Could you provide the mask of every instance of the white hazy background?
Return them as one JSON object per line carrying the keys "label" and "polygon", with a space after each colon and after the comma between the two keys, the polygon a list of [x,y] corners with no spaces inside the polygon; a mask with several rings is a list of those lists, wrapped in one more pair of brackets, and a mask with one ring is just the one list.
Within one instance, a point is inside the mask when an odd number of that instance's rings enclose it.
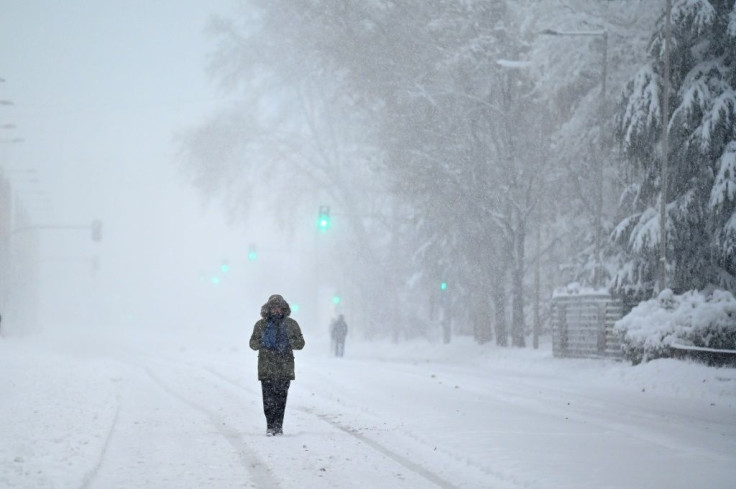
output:
{"label": "white hazy background", "polygon": [[[246,261],[250,241],[272,251],[286,248],[268,218],[228,216],[220,201],[204,201],[178,169],[176,133],[196,125],[228,101],[206,75],[207,54],[213,51],[204,32],[211,14],[228,14],[231,0],[0,1],[0,99],[14,102],[0,107],[0,128],[0,168],[12,180],[14,195],[29,208],[31,225],[77,226],[85,229],[37,231],[40,261],[37,323],[45,334],[9,334],[0,341],[0,488],[133,487],[169,488],[242,487],[320,488],[324,487],[483,488],[733,488],[736,447],[736,369],[716,369],[666,358],[635,367],[623,362],[555,359],[547,342],[538,350],[478,345],[461,336],[448,345],[418,340],[398,344],[359,341],[353,316],[346,311],[351,330],[344,359],[330,358],[323,311],[308,311],[321,295],[308,253],[263,253],[256,263]],[[285,437],[266,438],[254,353],[246,345],[260,307],[270,293],[281,293],[292,304],[308,346],[297,354],[297,380],[290,390]],[[225,258],[233,268],[217,287],[209,282]],[[95,218],[103,221],[103,240],[93,243],[88,227]],[[291,251],[313,245],[303,232]],[[93,274],[92,259],[99,259],[99,270]],[[4,319],[3,329],[18,326]]]}
{"label": "white hazy background", "polygon": [[[207,55],[213,50],[205,31],[212,14],[227,13],[233,2],[188,0],[92,2],[77,0],[63,2],[3,0],[0,23],[0,98],[14,104],[0,107],[0,123],[17,126],[3,131],[3,139],[22,138],[23,142],[0,144],[0,164],[13,183],[14,194],[28,207],[32,224],[89,226],[93,219],[103,220],[103,240],[93,243],[88,230],[44,230],[37,232],[41,258],[38,323],[45,328],[90,325],[105,327],[164,325],[203,328],[257,319],[258,309],[270,293],[281,292],[293,302],[300,295],[279,282],[269,282],[265,270],[283,265],[258,262],[249,272],[263,274],[254,290],[233,282],[207,288],[206,284],[226,258],[234,269],[247,265],[247,244],[252,241],[265,242],[269,224],[230,225],[219,202],[206,202],[187,180],[177,160],[175,136],[179,131],[199,123],[226,100],[206,74]],[[97,256],[100,270],[93,275],[91,261]]]}

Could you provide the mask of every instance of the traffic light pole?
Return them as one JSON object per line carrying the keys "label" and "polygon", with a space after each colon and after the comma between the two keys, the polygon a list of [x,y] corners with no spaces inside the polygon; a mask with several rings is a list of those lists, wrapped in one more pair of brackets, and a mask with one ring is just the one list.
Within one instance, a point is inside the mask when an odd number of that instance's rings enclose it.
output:
{"label": "traffic light pole", "polygon": [[86,230],[92,228],[88,225],[84,226],[80,225],[79,226],[71,225],[28,225],[30,226],[25,226],[14,229],[10,234],[11,236],[22,232],[38,230],[46,230],[50,229],[63,230]]}
{"label": "traffic light pole", "polygon": [[23,226],[13,229],[9,234],[10,237],[23,232],[41,230],[90,230],[92,233],[92,239],[95,241],[101,241],[101,234],[102,222],[99,220],[94,220],[91,225],[31,225]]}

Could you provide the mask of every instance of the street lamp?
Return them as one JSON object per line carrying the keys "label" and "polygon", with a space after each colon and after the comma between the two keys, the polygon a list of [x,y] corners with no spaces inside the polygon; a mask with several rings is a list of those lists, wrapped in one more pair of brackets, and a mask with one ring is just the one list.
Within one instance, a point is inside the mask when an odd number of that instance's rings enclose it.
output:
{"label": "street lamp", "polygon": [[496,59],[496,64],[504,68],[513,69],[518,69],[531,67],[531,62],[527,61],[512,60],[504,59]]}
{"label": "street lamp", "polygon": [[605,101],[607,70],[607,56],[608,34],[607,30],[593,31],[560,31],[552,29],[546,29],[540,32],[545,35],[562,36],[570,36],[601,37],[603,42],[602,60],[601,87],[599,105],[599,148],[598,163],[596,167],[596,189],[597,193],[596,197],[595,208],[596,224],[594,245],[596,250],[594,252],[596,261],[593,280],[594,286],[599,287],[602,273],[602,260],[601,256],[602,240],[602,218],[603,196],[603,163],[604,145],[603,130],[605,118]]}
{"label": "street lamp", "polygon": [[[0,142],[5,143],[18,143],[23,141],[23,139],[18,137],[12,138],[4,138],[0,139]],[[16,124],[10,123],[5,123],[0,125],[0,129],[5,130],[12,130],[17,129]],[[6,101],[0,101],[0,105],[12,105],[12,102]]]}

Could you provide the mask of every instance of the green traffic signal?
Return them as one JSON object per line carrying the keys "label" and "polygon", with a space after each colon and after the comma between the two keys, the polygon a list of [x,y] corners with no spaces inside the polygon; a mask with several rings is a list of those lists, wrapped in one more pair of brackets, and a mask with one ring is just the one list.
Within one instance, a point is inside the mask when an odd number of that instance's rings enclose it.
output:
{"label": "green traffic signal", "polygon": [[249,245],[248,260],[251,261],[256,261],[257,259],[257,252],[255,243],[250,243]]}
{"label": "green traffic signal", "polygon": [[341,299],[339,296],[335,295],[336,296],[333,296],[332,302],[337,305],[338,304],[340,303]]}
{"label": "green traffic signal", "polygon": [[230,269],[229,264],[225,263],[223,263],[222,265],[221,263],[220,269],[223,273],[227,273]]}
{"label": "green traffic signal", "polygon": [[445,282],[441,282],[440,286],[440,290],[444,290],[443,291],[447,289],[447,283]]}
{"label": "green traffic signal", "polygon": [[329,228],[331,223],[330,214],[330,206],[320,206],[318,213],[317,227],[320,232],[326,232]]}

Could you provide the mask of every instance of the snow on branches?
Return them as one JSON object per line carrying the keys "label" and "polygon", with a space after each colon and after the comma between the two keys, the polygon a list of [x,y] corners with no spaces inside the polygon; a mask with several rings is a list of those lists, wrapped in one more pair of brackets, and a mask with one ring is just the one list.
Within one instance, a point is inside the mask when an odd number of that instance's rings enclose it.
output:
{"label": "snow on branches", "polygon": [[[736,51],[733,47],[736,21],[736,6],[732,0],[675,0],[672,7],[672,40],[670,54],[671,70],[668,93],[664,94],[664,19],[658,23],[649,48],[650,59],[629,82],[622,95],[618,111],[616,135],[624,151],[626,172],[632,179],[624,191],[627,195],[621,199],[620,220],[611,238],[623,265],[630,260],[641,265],[642,258],[653,257],[652,247],[661,240],[657,215],[663,185],[662,176],[663,146],[660,132],[664,120],[668,125],[666,219],[668,263],[674,265],[673,285],[677,288],[713,285],[724,287],[736,283],[736,261],[733,257],[736,240],[735,220],[736,203]],[[643,268],[650,271],[636,277],[644,283],[628,284],[616,281],[621,290],[654,282],[655,262]],[[664,96],[669,99],[670,113],[662,114]],[[638,189],[635,200],[629,196],[633,187]]]}

